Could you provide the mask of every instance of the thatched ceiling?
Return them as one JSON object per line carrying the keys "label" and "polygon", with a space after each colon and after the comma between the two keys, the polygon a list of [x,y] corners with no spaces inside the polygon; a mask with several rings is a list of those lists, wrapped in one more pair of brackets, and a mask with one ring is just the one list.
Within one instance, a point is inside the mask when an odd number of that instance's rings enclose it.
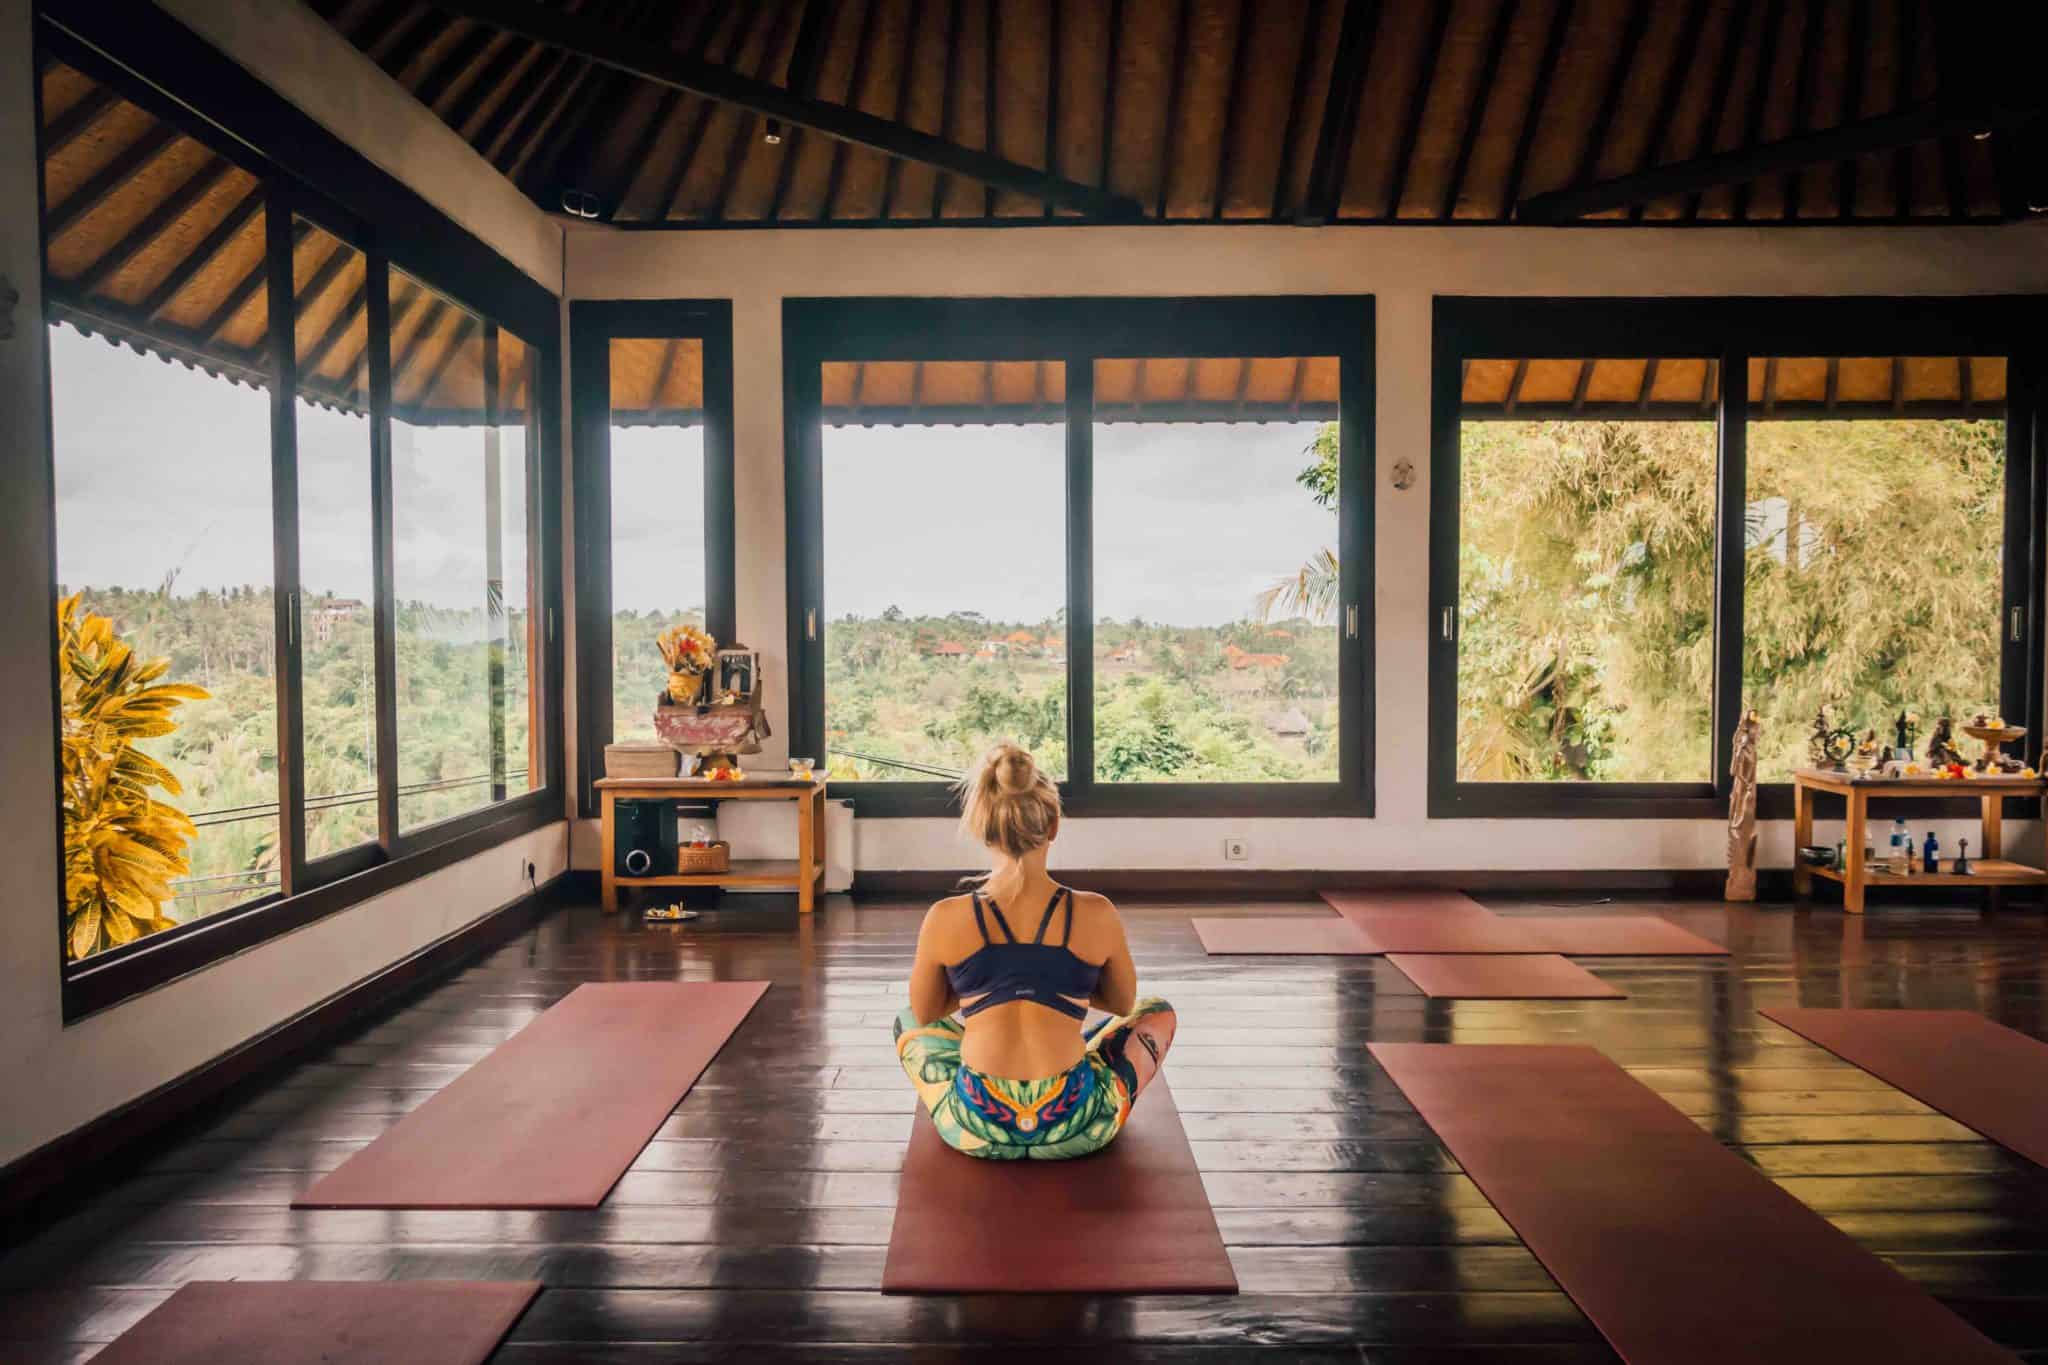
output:
{"label": "thatched ceiling", "polygon": [[[1506,222],[1530,215],[1530,198],[1846,129],[1854,136],[1805,153],[1800,165],[1588,212],[1589,220],[1789,223],[1994,219],[2024,212],[2013,121],[2000,122],[1982,62],[1955,58],[1954,7],[1929,0],[751,0],[547,0],[507,19],[508,7],[404,0],[314,0],[335,26],[540,203],[627,224],[679,226],[1003,222],[1096,215],[789,125],[774,144],[762,108],[702,97],[703,73],[865,115],[1112,196],[1148,221]],[[631,73],[498,27],[522,25],[563,41],[615,40]],[[1939,52],[1963,75],[1943,90]],[[1997,44],[1996,26],[1972,25],[1977,40]],[[491,9],[498,24],[456,16]]]}

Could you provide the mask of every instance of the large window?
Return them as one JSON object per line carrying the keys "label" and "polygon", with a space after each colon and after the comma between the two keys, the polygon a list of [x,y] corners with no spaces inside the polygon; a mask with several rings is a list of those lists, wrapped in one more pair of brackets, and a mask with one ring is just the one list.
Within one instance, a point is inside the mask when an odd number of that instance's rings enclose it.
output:
{"label": "large window", "polygon": [[[1697,358],[1659,361],[1575,358],[1474,364],[1459,434],[1459,525],[1457,765],[1461,780],[1485,782],[1711,783],[1712,721],[1715,423],[1697,419],[1696,394],[1713,401],[1710,362]],[[1642,395],[1692,410],[1645,415]]]}
{"label": "large window", "polygon": [[1923,731],[1944,714],[1960,723],[2001,713],[2006,481],[2005,361],[1990,357],[1759,357],[1751,360],[1746,495],[1743,682],[1745,698],[1763,719],[1759,774],[1778,782],[1807,762],[1807,738],[1820,707],[1833,707],[1832,725],[1891,738],[1899,714],[1919,714]]}
{"label": "large window", "polygon": [[[1876,302],[1439,300],[1432,530],[1431,813],[1438,815],[1716,815],[1726,802],[1737,719],[1757,712],[1766,813],[1775,814],[1794,768],[1806,766],[1815,722],[1891,741],[1900,715],[1916,716],[1921,739],[1943,715],[1963,725],[1981,714],[2037,727],[2038,473],[2027,457],[2031,415],[2008,413],[2008,381],[2028,325],[2005,301]],[[1657,358],[1616,358],[1617,350],[1654,335],[1673,352]]]}
{"label": "large window", "polygon": [[394,517],[399,818],[402,830],[434,823],[545,785],[530,712],[534,662],[533,561],[529,553],[532,351],[518,336],[393,269],[392,477]]}
{"label": "large window", "polygon": [[369,394],[366,257],[350,244],[301,220],[294,257],[297,470],[300,596],[298,611],[302,688],[306,856],[311,859],[374,841],[378,835],[374,603],[375,569],[372,447]]}
{"label": "large window", "polygon": [[[824,556],[830,606],[825,653],[826,767],[836,780],[915,782],[958,776],[998,738],[1030,746],[1047,772],[1062,778],[1067,770],[1064,366],[1056,360],[999,363],[935,362],[919,366],[825,365],[825,402],[838,419],[823,430]],[[914,396],[886,391],[892,379],[942,407],[973,408],[986,381],[991,400],[1038,410],[1009,423],[860,425],[858,412]]]}
{"label": "large window", "polygon": [[[405,190],[166,21],[127,15],[105,25],[91,8],[41,20],[40,100],[56,557],[63,864],[58,913],[66,1016],[74,1018],[396,885],[476,848],[559,816],[537,792],[552,779],[543,661],[550,658],[539,435],[552,355],[529,344],[557,326],[559,303]],[[302,182],[130,75],[173,51],[196,92],[239,113],[263,109],[265,143],[327,173],[347,198]],[[396,218],[381,232],[347,207],[359,201]],[[402,271],[374,243],[409,252]]]}
{"label": "large window", "polygon": [[605,747],[611,742],[653,742],[656,699],[667,683],[667,671],[655,640],[669,626],[690,625],[706,629],[723,649],[747,647],[734,636],[730,304],[724,301],[606,301],[580,301],[571,306],[577,516],[580,800],[586,813],[595,814],[591,782],[605,774]]}
{"label": "large window", "polygon": [[1099,782],[1337,782],[1339,778],[1340,685],[1339,422],[1246,412],[1251,393],[1335,392],[1339,363],[1335,357],[1104,358],[1094,363],[1095,773]]}
{"label": "large window", "polygon": [[1370,311],[1359,299],[868,302],[791,304],[784,328],[791,369],[792,655],[797,693],[791,747],[820,757],[863,815],[934,814],[947,809],[946,786],[999,739],[1032,748],[1077,814],[1368,813],[1369,483],[1365,478]]}

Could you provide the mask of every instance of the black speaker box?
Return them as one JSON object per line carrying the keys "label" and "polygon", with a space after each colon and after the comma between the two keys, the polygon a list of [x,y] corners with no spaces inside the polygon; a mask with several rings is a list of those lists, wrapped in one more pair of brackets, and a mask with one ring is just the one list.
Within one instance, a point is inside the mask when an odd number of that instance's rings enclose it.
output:
{"label": "black speaker box", "polygon": [[616,803],[614,831],[615,875],[627,877],[674,874],[677,867],[677,825],[672,802],[656,800],[621,800]]}

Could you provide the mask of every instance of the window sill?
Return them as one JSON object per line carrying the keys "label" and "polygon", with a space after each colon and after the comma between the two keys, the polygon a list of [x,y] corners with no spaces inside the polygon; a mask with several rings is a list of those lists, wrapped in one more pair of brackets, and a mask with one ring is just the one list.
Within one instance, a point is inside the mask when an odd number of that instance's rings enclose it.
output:
{"label": "window sill", "polygon": [[67,970],[62,987],[63,1022],[67,1025],[379,895],[560,819],[560,793],[543,789],[431,829],[442,839],[287,898],[271,897],[108,951]]}
{"label": "window sill", "polygon": [[[1078,819],[1111,818],[1372,818],[1371,792],[1336,783],[1296,784],[1200,783],[1091,784],[1083,789],[1063,782],[1060,787],[1064,815]],[[960,810],[950,785],[939,783],[869,783],[842,781],[830,785],[831,799],[852,801],[858,819],[955,818]]]}

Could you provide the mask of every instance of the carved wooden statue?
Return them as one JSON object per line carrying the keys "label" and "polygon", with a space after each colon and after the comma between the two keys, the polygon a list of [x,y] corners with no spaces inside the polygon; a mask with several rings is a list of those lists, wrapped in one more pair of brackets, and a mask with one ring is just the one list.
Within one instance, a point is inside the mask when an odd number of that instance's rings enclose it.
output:
{"label": "carved wooden statue", "polygon": [[1760,723],[1756,711],[1745,714],[1735,731],[1731,767],[1732,782],[1728,829],[1728,851],[1729,869],[1724,898],[1729,901],[1755,901],[1757,893],[1756,855],[1758,843],[1757,820],[1757,778]]}
{"label": "carved wooden statue", "polygon": [[1955,745],[1952,717],[1943,716],[1937,720],[1928,742],[1926,754],[1928,766],[1938,768],[1964,763],[1964,758]]}

